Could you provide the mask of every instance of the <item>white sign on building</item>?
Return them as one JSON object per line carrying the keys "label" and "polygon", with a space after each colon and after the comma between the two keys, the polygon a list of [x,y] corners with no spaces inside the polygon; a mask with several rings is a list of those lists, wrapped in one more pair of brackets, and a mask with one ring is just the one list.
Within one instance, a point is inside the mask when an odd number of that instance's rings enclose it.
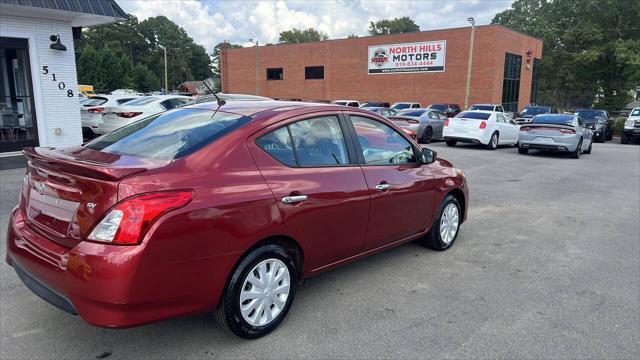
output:
{"label": "white sign on building", "polygon": [[405,73],[428,72],[445,72],[446,46],[446,40],[441,41],[435,41],[399,44],[373,45],[368,47],[368,74],[374,74]]}

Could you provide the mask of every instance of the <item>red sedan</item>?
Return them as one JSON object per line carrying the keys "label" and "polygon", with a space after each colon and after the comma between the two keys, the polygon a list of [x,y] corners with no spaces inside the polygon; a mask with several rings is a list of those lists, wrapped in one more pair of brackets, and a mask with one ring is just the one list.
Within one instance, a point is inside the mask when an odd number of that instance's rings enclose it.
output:
{"label": "red sedan", "polygon": [[168,111],[131,124],[77,148],[30,148],[23,151],[29,161],[18,206],[12,211],[8,232],[7,261],[30,289],[45,300],[100,327],[128,327],[177,316],[215,310],[222,323],[241,337],[255,338],[269,333],[282,321],[290,307],[300,280],[371,254],[417,239],[437,251],[451,247],[467,214],[468,191],[464,173],[428,149],[424,149],[391,122],[366,110],[332,105],[263,101],[228,103],[216,111],[216,103],[206,103]]}

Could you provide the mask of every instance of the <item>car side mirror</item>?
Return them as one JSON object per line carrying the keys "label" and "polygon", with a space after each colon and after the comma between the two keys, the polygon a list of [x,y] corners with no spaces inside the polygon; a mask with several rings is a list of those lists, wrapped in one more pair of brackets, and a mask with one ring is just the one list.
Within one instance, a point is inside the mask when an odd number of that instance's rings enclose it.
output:
{"label": "car side mirror", "polygon": [[435,162],[435,161],[437,157],[437,152],[427,148],[422,148],[420,162],[422,164],[429,164]]}

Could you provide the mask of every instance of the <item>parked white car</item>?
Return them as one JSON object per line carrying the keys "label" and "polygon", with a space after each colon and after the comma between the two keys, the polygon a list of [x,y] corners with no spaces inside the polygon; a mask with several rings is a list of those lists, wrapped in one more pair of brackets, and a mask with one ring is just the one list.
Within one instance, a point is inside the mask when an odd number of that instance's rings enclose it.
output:
{"label": "parked white car", "polygon": [[420,103],[412,102],[397,102],[392,105],[391,105],[390,109],[392,109],[398,111],[404,109],[413,109],[422,108],[421,104]]}
{"label": "parked white car", "polygon": [[518,143],[519,127],[512,119],[501,112],[492,111],[472,110],[461,112],[456,116],[445,121],[443,132],[443,136],[448,146],[455,146],[457,142],[481,144],[492,150],[496,149],[500,145],[515,145]]}
{"label": "parked white car", "polygon": [[186,104],[192,100],[191,97],[176,95],[164,95],[160,96],[149,96],[141,97],[126,103],[120,106],[109,106],[105,108],[105,111],[98,124],[98,128],[93,131],[98,134],[104,134],[109,133],[119,128],[139,120]]}
{"label": "parked white car", "polygon": [[82,103],[81,112],[81,120],[83,135],[86,139],[95,136],[99,121],[105,112],[105,108],[111,106],[120,106],[132,100],[139,98],[140,96],[133,94],[118,94],[114,95],[98,95],[89,97]]}
{"label": "parked white car", "polygon": [[356,100],[335,100],[331,102],[334,104],[352,107],[359,107],[360,105],[360,103]]}

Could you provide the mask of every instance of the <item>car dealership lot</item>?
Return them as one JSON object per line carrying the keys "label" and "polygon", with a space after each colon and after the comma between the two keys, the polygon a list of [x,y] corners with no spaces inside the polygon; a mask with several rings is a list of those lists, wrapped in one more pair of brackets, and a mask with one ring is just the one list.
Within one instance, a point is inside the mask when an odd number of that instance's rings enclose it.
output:
{"label": "car dealership lot", "polygon": [[[1,358],[206,358],[235,357],[272,358],[415,357],[484,358],[489,357],[542,358],[559,357],[636,358],[640,357],[640,147],[615,143],[594,144],[593,153],[577,160],[558,155],[519,155],[514,147],[490,151],[464,144],[450,149],[440,142],[428,146],[466,172],[470,188],[470,212],[454,247],[440,254],[411,243],[320,275],[299,289],[290,314],[277,330],[265,337],[251,342],[223,332],[209,314],[176,319],[132,329],[114,330],[96,328],[45,303],[20,283],[14,271],[3,262],[0,266],[1,296],[0,300]],[[15,205],[24,170],[0,170],[0,224],[2,228],[2,260],[5,254],[5,231],[11,206]]]}

